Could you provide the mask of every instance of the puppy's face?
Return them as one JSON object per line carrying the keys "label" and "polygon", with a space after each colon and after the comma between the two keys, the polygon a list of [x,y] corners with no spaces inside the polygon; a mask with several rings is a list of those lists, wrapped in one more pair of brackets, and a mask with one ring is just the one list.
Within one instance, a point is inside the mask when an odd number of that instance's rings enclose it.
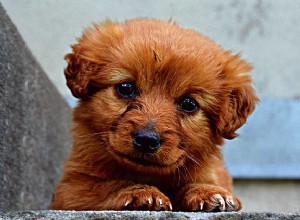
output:
{"label": "puppy's face", "polygon": [[236,137],[235,130],[245,122],[247,117],[254,109],[254,105],[257,99],[250,84],[252,80],[246,73],[252,68],[237,56],[234,56],[218,47],[214,42],[193,31],[180,28],[176,24],[145,20],[133,20],[123,24],[107,22],[86,30],[83,36],[73,47],[73,53],[67,55],[68,67],[65,71],[67,82],[74,96],[82,99],[75,112],[75,120],[88,126],[92,134],[98,134],[104,146],[99,146],[109,153],[114,160],[123,166],[139,172],[164,175],[173,172],[178,168],[193,163],[204,167],[209,158],[219,156],[219,149],[217,145],[223,144],[223,138],[232,138]]}

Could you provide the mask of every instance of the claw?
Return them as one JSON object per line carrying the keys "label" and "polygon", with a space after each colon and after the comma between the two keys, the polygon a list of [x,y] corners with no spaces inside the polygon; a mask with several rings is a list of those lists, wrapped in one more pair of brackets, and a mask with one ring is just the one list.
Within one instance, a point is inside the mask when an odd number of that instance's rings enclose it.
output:
{"label": "claw", "polygon": [[162,199],[159,199],[159,205],[162,206]]}
{"label": "claw", "polygon": [[148,204],[151,205],[152,203],[152,202],[151,198],[148,198]]}
{"label": "claw", "polygon": [[172,205],[170,202],[169,207],[171,211],[173,210]]}
{"label": "claw", "polygon": [[225,202],[223,198],[220,194],[215,194],[213,197],[213,199],[218,201],[219,204],[220,202],[220,207],[219,207],[221,211],[224,211],[226,209]]}
{"label": "claw", "polygon": [[200,211],[202,211],[203,210],[204,202],[205,201],[201,201],[200,204]]}
{"label": "claw", "polygon": [[232,196],[228,196],[226,199],[227,202],[232,206],[236,205],[235,204],[233,199]]}
{"label": "claw", "polygon": [[126,201],[124,206],[127,207],[129,203],[128,199],[127,201]]}
{"label": "claw", "polygon": [[234,206],[235,208],[235,204],[234,201],[232,197],[233,196],[228,196],[226,199],[226,201],[229,207],[228,206],[228,211],[232,211],[235,210]]}

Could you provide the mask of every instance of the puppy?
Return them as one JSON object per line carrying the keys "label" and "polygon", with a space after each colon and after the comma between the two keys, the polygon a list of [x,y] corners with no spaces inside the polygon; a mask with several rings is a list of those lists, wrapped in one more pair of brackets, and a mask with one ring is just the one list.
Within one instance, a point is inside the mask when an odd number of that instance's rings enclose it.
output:
{"label": "puppy", "polygon": [[233,139],[238,135],[234,132],[245,123],[248,115],[252,113],[258,100],[252,87],[249,72],[252,67],[238,56],[222,49],[211,40],[192,30],[182,28],[173,22],[165,22],[157,20],[135,19],[122,23],[107,21],[87,29],[77,43],[72,46],[73,51],[65,56],[68,63],[65,73],[67,84],[75,97],[79,98],[78,106],[74,110],[73,119],[76,126],[73,130],[74,142],[71,153],[65,164],[62,178],[55,192],[51,208],[66,210],[165,210],[188,211],[236,211],[241,209],[241,203],[232,191],[232,181],[224,166],[220,147],[224,142],[224,138]]}

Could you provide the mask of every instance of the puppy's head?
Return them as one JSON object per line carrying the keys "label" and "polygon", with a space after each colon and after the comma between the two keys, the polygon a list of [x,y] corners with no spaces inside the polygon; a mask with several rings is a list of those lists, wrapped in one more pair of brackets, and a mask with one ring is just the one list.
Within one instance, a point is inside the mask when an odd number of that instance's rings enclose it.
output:
{"label": "puppy's head", "polygon": [[118,164],[139,172],[159,174],[167,174],[188,163],[193,163],[204,167],[209,158],[218,156],[220,152],[217,146],[223,144],[223,138],[231,139],[237,136],[235,131],[245,123],[247,117],[254,109],[257,99],[251,84],[251,78],[247,73],[251,70],[250,66],[238,56],[225,51],[209,39],[194,31],[181,28],[173,22],[167,22],[148,20],[133,20],[123,23],[116,23],[108,21],[86,30],[76,44],[72,46],[73,52],[65,56],[69,66],[64,70],[68,85],[74,96],[81,99],[79,104],[75,111],[75,121],[81,126],[86,126],[95,135],[99,134],[99,138],[104,146],[99,146],[99,150],[105,150]]}

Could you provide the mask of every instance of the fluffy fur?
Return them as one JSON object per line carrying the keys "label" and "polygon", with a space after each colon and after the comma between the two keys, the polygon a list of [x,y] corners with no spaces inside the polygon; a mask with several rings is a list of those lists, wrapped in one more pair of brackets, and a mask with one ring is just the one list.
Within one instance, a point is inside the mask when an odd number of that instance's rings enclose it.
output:
{"label": "fluffy fur", "polygon": [[[245,123],[248,115],[253,111],[258,100],[252,87],[249,72],[252,67],[238,56],[224,50],[206,37],[192,30],[182,28],[173,22],[165,22],[157,20],[136,19],[122,23],[107,21],[85,30],[82,37],[72,47],[73,51],[65,56],[69,66],[65,69],[67,84],[75,97],[80,99],[78,106],[74,110],[73,118],[75,125],[73,131],[74,141],[71,153],[65,164],[62,178],[56,190],[51,209],[92,210],[165,210],[196,211],[231,211],[240,210],[242,206],[240,201],[232,192],[232,181],[224,166],[220,147],[225,139],[232,139],[238,135],[234,132]],[[160,147],[156,152],[148,153],[139,152],[133,145],[133,136],[136,132],[149,127],[159,135]],[[121,97],[116,90],[116,85],[125,82],[133,82],[138,92],[135,97],[127,98]],[[178,106],[183,97],[189,97],[197,102],[198,109],[191,113],[183,111]]]}

